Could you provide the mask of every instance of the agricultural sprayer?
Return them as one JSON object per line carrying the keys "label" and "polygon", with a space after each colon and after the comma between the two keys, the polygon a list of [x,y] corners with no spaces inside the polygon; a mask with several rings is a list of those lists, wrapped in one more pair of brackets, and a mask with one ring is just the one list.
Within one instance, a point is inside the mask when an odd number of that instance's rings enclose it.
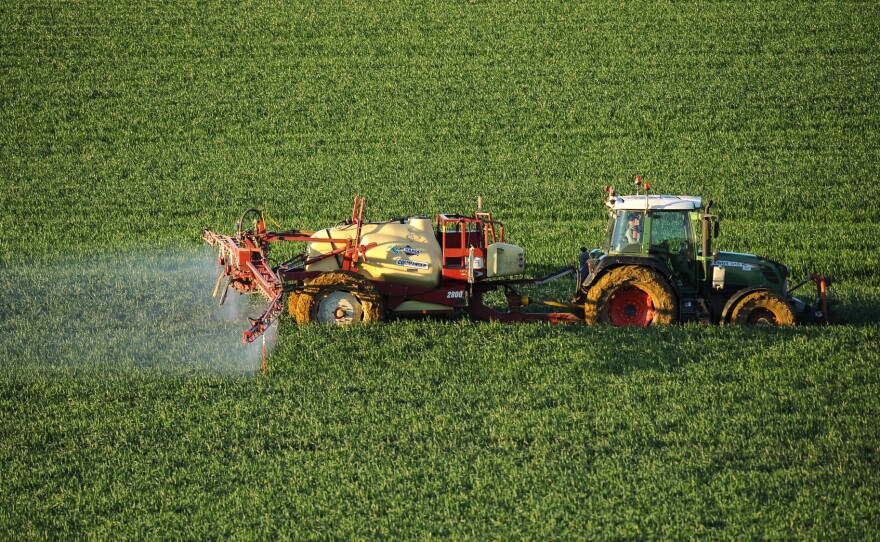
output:
{"label": "agricultural sprayer", "polygon": [[[525,249],[506,241],[504,224],[482,209],[481,201],[474,215],[437,214],[434,219],[418,216],[375,222],[364,220],[365,200],[356,196],[351,217],[334,226],[318,230],[268,231],[262,212],[251,208],[243,214],[231,237],[205,229],[202,238],[219,249],[219,265],[223,268],[213,294],[223,302],[230,287],[242,294],[260,294],[268,300],[268,306],[244,333],[244,342],[256,340],[283,313],[285,305],[297,323],[351,324],[380,321],[390,316],[438,315],[463,312],[481,319],[508,322],[528,321],[606,323],[618,326],[641,326],[692,321],[711,323],[790,325],[798,321],[827,322],[829,276],[811,275],[794,287],[788,288],[788,267],[759,256],[711,250],[712,238],[718,235],[718,217],[709,213],[711,202],[703,208],[700,197],[653,195],[618,196],[608,187],[605,201],[611,216],[604,246],[583,254],[580,270],[568,266],[541,279],[525,278]],[[543,284],[568,275],[578,275],[579,281],[573,301],[536,301],[520,294],[518,287]],[[305,249],[280,264],[269,263],[272,245],[279,242],[305,243]],[[818,288],[814,303],[808,305],[790,294],[810,281]],[[485,303],[487,293],[503,291],[507,306],[500,310]],[[560,312],[523,311],[530,303],[565,309]]]}
{"label": "agricultural sprayer", "polygon": [[[539,284],[574,273],[574,268],[566,268],[543,279],[511,278],[524,274],[525,256],[523,248],[506,242],[504,225],[480,208],[473,216],[438,214],[433,222],[430,218],[417,216],[380,222],[364,221],[365,199],[356,197],[351,217],[336,226],[315,231],[297,230],[269,232],[260,212],[252,209],[245,212],[232,236],[221,235],[205,229],[202,235],[206,241],[219,249],[219,264],[223,269],[214,292],[223,302],[229,287],[246,294],[256,293],[267,297],[269,305],[244,334],[244,342],[250,342],[263,333],[283,311],[286,295],[290,314],[299,324],[318,323],[343,324],[378,321],[390,316],[437,315],[463,311],[482,319],[493,319],[505,322],[525,321],[576,322],[581,318],[573,312],[522,312],[522,305],[531,302],[515,290],[517,286]],[[272,244],[279,242],[305,242],[306,250],[278,265],[270,265],[268,257]],[[507,309],[500,311],[484,303],[485,294],[503,289],[507,300]],[[544,303],[577,310],[573,304],[548,301]],[[251,228],[246,226],[249,217],[253,217]]]}

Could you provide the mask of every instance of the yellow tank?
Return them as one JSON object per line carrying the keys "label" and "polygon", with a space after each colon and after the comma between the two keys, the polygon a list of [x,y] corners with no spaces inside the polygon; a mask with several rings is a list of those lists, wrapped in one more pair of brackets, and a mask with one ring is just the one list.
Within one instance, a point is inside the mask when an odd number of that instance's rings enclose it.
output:
{"label": "yellow tank", "polygon": [[524,249],[516,245],[501,242],[492,244],[487,247],[487,277],[516,275],[524,273],[525,266]]}
{"label": "yellow tank", "polygon": [[[369,279],[425,287],[435,287],[439,285],[442,259],[441,248],[434,233],[431,220],[424,217],[412,217],[404,220],[376,223],[364,223],[361,229],[361,245],[377,244],[366,251],[366,261],[359,262],[360,273]],[[310,259],[343,247],[345,245],[316,241],[320,239],[352,239],[357,233],[357,225],[344,225],[318,231],[310,237],[316,240],[308,244],[308,255]],[[331,271],[340,269],[344,257],[340,254],[337,258],[329,257],[306,267],[306,271]]]}

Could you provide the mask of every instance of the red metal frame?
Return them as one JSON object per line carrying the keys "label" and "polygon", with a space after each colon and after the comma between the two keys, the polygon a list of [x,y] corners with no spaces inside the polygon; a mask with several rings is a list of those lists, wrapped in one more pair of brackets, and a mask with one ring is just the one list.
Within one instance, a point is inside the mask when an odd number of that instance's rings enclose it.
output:
{"label": "red metal frame", "polygon": [[[493,243],[505,241],[503,223],[492,220],[490,212],[477,212],[474,217],[455,215],[438,214],[436,218],[436,228],[442,251],[442,277],[453,280],[468,280],[469,273],[468,262],[472,250],[474,260],[483,263],[479,266],[475,266],[473,281],[479,281],[486,277],[486,260],[488,246]],[[500,235],[496,235],[496,226],[500,227]]]}

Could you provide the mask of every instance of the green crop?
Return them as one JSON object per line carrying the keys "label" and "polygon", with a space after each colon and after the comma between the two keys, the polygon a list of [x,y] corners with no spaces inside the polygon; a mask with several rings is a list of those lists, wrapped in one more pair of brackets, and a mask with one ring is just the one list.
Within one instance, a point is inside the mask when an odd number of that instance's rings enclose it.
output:
{"label": "green crop", "polygon": [[[402,2],[28,2],[0,4],[0,405],[0,539],[164,539],[448,538],[493,539],[598,538],[872,538],[880,521],[880,371],[880,241],[876,166],[880,159],[880,6],[870,2],[683,3],[673,2],[406,3]],[[297,327],[285,317],[269,342],[269,375],[260,375],[260,345],[239,347],[241,332],[262,307],[233,295],[223,310],[210,297],[217,271],[199,241],[201,227],[229,233],[244,208],[259,207],[285,227],[322,228],[348,217],[355,194],[366,195],[368,219],[473,212],[478,195],[525,252],[532,277],[576,263],[579,247],[600,245],[607,217],[601,200],[606,183],[626,194],[638,173],[660,193],[703,195],[723,217],[718,249],[756,253],[789,264],[795,278],[835,265],[836,326],[770,330],[681,326],[643,330],[474,322],[467,319],[401,320],[355,328]],[[567,301],[574,285],[567,278],[526,293]]]}

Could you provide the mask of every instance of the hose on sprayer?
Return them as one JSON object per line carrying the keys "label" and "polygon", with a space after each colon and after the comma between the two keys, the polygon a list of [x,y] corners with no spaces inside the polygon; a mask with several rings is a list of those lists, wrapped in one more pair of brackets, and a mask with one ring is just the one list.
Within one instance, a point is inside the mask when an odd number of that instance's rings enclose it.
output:
{"label": "hose on sprayer", "polygon": [[249,214],[255,214],[258,220],[262,220],[262,212],[254,208],[250,208],[245,210],[240,219],[236,224],[236,233],[235,235],[238,240],[242,240],[243,229],[243,225],[246,219]]}

